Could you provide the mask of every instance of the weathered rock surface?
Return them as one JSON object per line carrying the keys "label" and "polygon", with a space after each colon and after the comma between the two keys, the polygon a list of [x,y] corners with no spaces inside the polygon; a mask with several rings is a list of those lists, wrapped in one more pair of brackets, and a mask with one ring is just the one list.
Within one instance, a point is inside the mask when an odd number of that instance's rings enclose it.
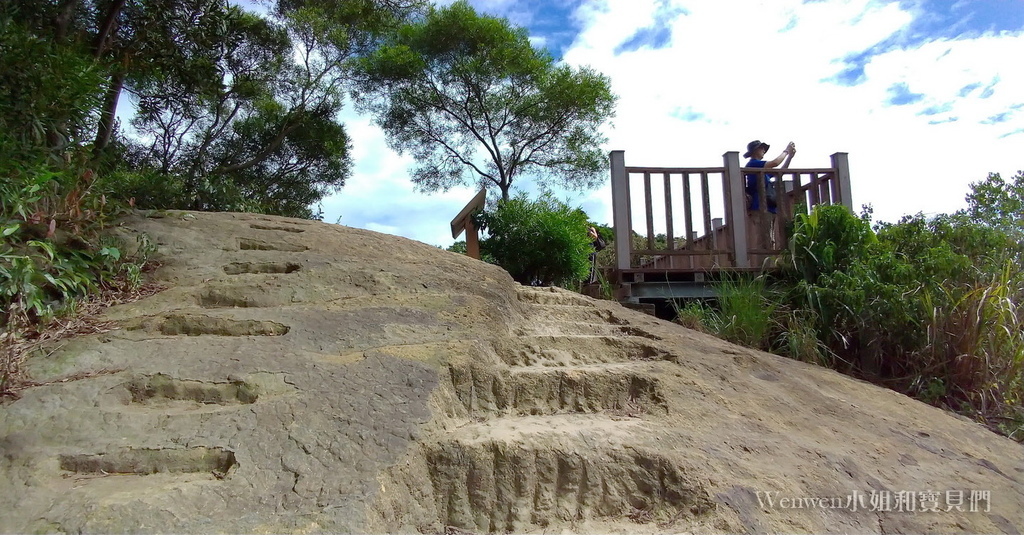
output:
{"label": "weathered rock surface", "polygon": [[519,287],[501,269],[409,240],[334,225],[243,214],[168,214],[160,218],[131,218],[123,233],[145,232],[158,244],[163,267],[155,275],[170,287],[159,295],[106,312],[123,328],[103,335],[77,338],[25,362],[32,379],[49,384],[28,389],[20,400],[0,406],[0,532],[439,532],[450,526],[472,532],[963,532],[1016,533],[1024,530],[1024,447],[967,421],[894,393],[820,368],[741,348],[617,306],[560,290]]}

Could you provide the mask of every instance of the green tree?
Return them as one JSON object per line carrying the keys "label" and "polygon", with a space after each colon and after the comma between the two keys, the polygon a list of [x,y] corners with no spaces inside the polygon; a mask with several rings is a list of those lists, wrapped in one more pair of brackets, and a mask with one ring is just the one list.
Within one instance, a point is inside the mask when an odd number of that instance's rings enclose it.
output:
{"label": "green tree", "polygon": [[280,0],[268,16],[259,17],[231,6],[220,40],[212,40],[217,54],[211,54],[220,81],[204,93],[178,89],[159,76],[149,80],[135,124],[152,141],[141,153],[140,160],[180,179],[182,206],[195,209],[256,211],[303,217],[315,216],[309,206],[342,186],[350,171],[349,138],[337,118],[350,77],[349,60],[373,49],[381,34],[423,5],[420,0],[353,0],[339,3],[314,0]]}
{"label": "green tree", "polygon": [[574,190],[593,187],[604,178],[605,158],[599,146],[605,140],[599,129],[613,115],[615,100],[608,78],[586,67],[578,69],[556,64],[547,52],[532,47],[525,29],[512,26],[507,20],[478,14],[466,1],[459,1],[448,7],[433,8],[420,20],[403,25],[381,47],[358,63],[362,76],[357,87],[362,107],[374,113],[396,152],[413,154],[418,163],[412,179],[423,191],[445,190],[456,185],[477,182],[486,187],[498,187],[505,201],[514,182],[521,176],[534,176],[543,188],[553,181]]}
{"label": "green tree", "polygon": [[536,201],[529,201],[523,193],[507,201],[499,201],[495,210],[482,213],[480,219],[489,236],[481,242],[481,255],[508,271],[515,280],[523,284],[561,285],[565,287],[573,287],[587,277],[590,268],[589,255],[594,250],[587,232],[589,225],[587,215],[580,209],[571,207],[547,193]]}
{"label": "green tree", "polygon": [[[349,78],[348,60],[374,48],[380,36],[414,10],[422,8],[422,0],[352,0],[338,3],[319,0],[280,0],[266,16],[258,16],[224,0],[64,0],[21,5],[14,15],[39,39],[71,49],[94,64],[104,77],[94,89],[102,104],[91,117],[94,160],[108,171],[129,161],[137,172],[128,177],[105,176],[107,188],[126,187],[125,193],[158,206],[196,209],[261,211],[303,217],[312,216],[309,206],[342,185],[349,173],[348,138],[337,118]],[[124,91],[134,97],[138,111],[132,122],[141,137],[126,141],[128,151],[118,143],[114,113]],[[47,134],[56,148],[66,125],[56,124]]]}
{"label": "green tree", "polygon": [[94,120],[100,106],[98,87],[104,82],[105,70],[80,52],[77,47],[55,43],[52,39],[40,38],[26,23],[15,18],[16,14],[0,7],[0,63],[0,171],[7,180],[13,168],[25,163],[61,165],[75,147],[86,142],[93,134]]}
{"label": "green tree", "polygon": [[227,19],[232,15],[226,0],[61,0],[53,2],[24,3],[16,13],[16,18],[25,22],[36,36],[59,45],[73,47],[105,69],[107,77],[96,90],[102,97],[102,107],[96,116],[93,150],[98,157],[109,147],[116,129],[115,113],[122,94],[144,80],[158,77],[196,93],[219,83],[214,58],[217,52],[217,44],[224,39]]}
{"label": "green tree", "polygon": [[255,211],[310,218],[309,206],[344,183],[350,168],[347,134],[335,117],[341,106],[341,89],[337,77],[328,72],[338,66],[316,61],[313,47],[299,46],[300,62],[292,60],[295,48],[288,27],[232,7],[226,23],[228,39],[221,43],[215,62],[220,82],[203,93],[158,76],[138,84],[139,106],[133,125],[149,143],[133,145],[134,159],[142,165],[161,171],[156,177],[171,175],[182,184],[176,207],[195,209]]}
{"label": "green tree", "polygon": [[968,204],[967,214],[974,222],[1000,230],[1008,234],[1017,242],[1024,242],[1024,170],[1019,172],[1007,182],[999,173],[990,173],[985,180],[970,184],[971,191],[966,197]]}

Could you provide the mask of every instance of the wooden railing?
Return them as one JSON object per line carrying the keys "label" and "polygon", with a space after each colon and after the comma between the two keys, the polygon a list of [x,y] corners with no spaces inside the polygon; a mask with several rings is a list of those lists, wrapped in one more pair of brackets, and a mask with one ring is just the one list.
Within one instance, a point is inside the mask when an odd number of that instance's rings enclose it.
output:
{"label": "wooden railing", "polygon": [[[724,165],[720,167],[692,168],[626,167],[623,151],[612,151],[611,168],[616,267],[619,272],[663,271],[667,270],[750,269],[760,267],[765,260],[776,257],[786,246],[783,222],[792,220],[796,204],[803,204],[809,209],[819,204],[841,204],[852,209],[847,153],[832,154],[832,168],[780,169],[740,168],[739,152],[728,152],[723,155]],[[664,203],[665,245],[657,248],[655,241],[655,195]],[[777,214],[768,213],[765,201],[765,174],[774,175],[777,192]],[[634,209],[642,212],[646,233],[644,246],[634,249],[632,237]],[[749,199],[745,191],[745,175],[754,175],[758,186],[759,210],[748,211]],[[634,206],[632,192],[637,179],[642,180],[643,206]],[[681,208],[672,201],[677,191],[681,198]]]}

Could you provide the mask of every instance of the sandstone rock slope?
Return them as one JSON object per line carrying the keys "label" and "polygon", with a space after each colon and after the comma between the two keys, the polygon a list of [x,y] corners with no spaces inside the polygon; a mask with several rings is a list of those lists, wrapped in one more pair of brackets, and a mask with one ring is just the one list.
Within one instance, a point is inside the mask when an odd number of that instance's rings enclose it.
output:
{"label": "sandstone rock slope", "polygon": [[1024,448],[969,421],[836,373],[732,345],[606,302],[560,290],[518,287],[503,270],[420,243],[342,226],[256,215],[170,212],[127,219],[122,234],[145,233],[159,245],[163,293],[106,312],[121,328],[107,334],[77,338],[32,357],[24,366],[40,386],[27,389],[20,400],[0,406],[0,532],[576,532],[669,533],[857,532],[896,533],[956,532],[1017,533],[1024,529]]}

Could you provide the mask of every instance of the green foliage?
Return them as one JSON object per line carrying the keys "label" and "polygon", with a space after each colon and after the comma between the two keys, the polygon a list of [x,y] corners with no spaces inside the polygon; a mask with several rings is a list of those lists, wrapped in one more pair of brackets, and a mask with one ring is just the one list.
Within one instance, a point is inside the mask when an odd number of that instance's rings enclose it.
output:
{"label": "green foliage", "polygon": [[716,297],[714,306],[698,301],[691,301],[681,306],[673,302],[676,314],[676,321],[688,327],[709,332],[727,341],[753,348],[763,348],[768,341],[777,304],[769,297],[764,276],[748,277],[736,276],[717,283],[714,288]]}
{"label": "green foliage", "polygon": [[[13,139],[46,139],[46,143],[21,143],[57,163],[72,149],[93,140],[89,152],[79,151],[102,178],[98,188],[114,198],[131,199],[142,207],[254,211],[301,217],[318,217],[311,207],[342,186],[351,171],[348,136],[337,118],[350,76],[349,61],[375,46],[379,34],[424,5],[420,0],[356,0],[337,3],[318,0],[280,0],[267,15],[258,15],[223,0],[144,1],[104,2],[94,0],[5,4],[0,5],[0,28],[5,65],[0,84],[0,130]],[[120,138],[114,112],[125,91],[132,93],[136,112],[131,122],[138,137]],[[4,144],[0,158],[15,150]]]}
{"label": "green foliage", "polygon": [[[348,136],[335,117],[341,108],[342,58],[323,42],[323,22],[311,23],[309,6],[271,20],[231,7],[204,23],[221,25],[203,50],[204,61],[217,69],[211,76],[219,83],[196,85],[191,77],[169,78],[164,71],[137,75],[134,91],[140,95],[138,113],[131,124],[150,141],[129,143],[129,160],[135,163],[139,178],[124,195],[134,196],[141,207],[258,212],[308,218],[315,216],[309,207],[344,184],[351,167]],[[296,55],[294,39],[302,40]]]}
{"label": "green foliage", "polygon": [[749,347],[761,347],[766,343],[771,325],[772,318],[776,305],[766,296],[765,279],[761,277],[750,278],[736,277],[719,282],[715,287],[719,313],[713,324],[715,332],[725,339]]}
{"label": "green foliage", "polygon": [[910,262],[887,242],[881,242],[871,229],[868,213],[859,218],[840,205],[818,206],[808,215],[797,215],[791,240],[788,264],[792,270],[789,303],[794,310],[806,311],[808,319],[817,321],[810,328],[822,338],[822,342],[843,361],[851,364],[856,371],[873,376],[892,372],[897,363],[890,360],[883,362],[888,356],[911,350],[921,342],[921,328],[925,310],[915,298],[924,285]]}
{"label": "green foliage", "polygon": [[798,214],[793,222],[789,250],[784,263],[788,269],[771,285],[730,280],[716,289],[719,297],[716,307],[694,302],[678,308],[678,322],[717,334],[725,339],[837,369],[893,388],[931,403],[969,415],[1018,440],[1024,440],[1024,272],[1021,268],[1021,244],[1013,237],[1019,214],[1011,213],[1024,191],[990,176],[988,181],[972,185],[971,209],[938,217],[908,216],[895,223],[878,223],[872,232],[869,208],[859,218],[840,206],[818,206],[810,213]]}
{"label": "green foliage", "polygon": [[679,300],[672,300],[671,303],[675,316],[674,321],[687,328],[703,332],[713,332],[712,327],[717,321],[717,314],[713,308],[707,304],[699,300],[690,300],[681,303]]}
{"label": "green foliage", "polygon": [[865,256],[869,247],[877,241],[868,221],[864,218],[857,218],[841,205],[820,205],[809,214],[797,214],[794,220],[794,230],[790,240],[790,256],[793,268],[800,274],[802,279],[811,284],[816,283],[820,277],[847,270],[856,262]]}
{"label": "green foliage", "polygon": [[519,176],[535,175],[542,187],[554,180],[569,188],[590,188],[602,181],[605,159],[599,145],[604,141],[599,129],[613,113],[615,101],[608,78],[586,67],[578,69],[556,65],[547,52],[533,48],[525,29],[513,26],[506,20],[478,14],[463,0],[446,7],[432,8],[422,19],[403,25],[386,40],[384,45],[358,63],[361,78],[357,88],[364,108],[374,113],[395,151],[412,153],[418,163],[412,180],[425,191],[445,190],[456,185],[477,181],[486,187],[497,186],[507,201],[511,186]]}
{"label": "green foliage", "polygon": [[523,284],[559,285],[572,288],[588,276],[590,268],[589,255],[593,250],[587,231],[589,226],[586,214],[577,208],[572,208],[550,195],[545,195],[536,201],[530,201],[522,194],[506,201],[500,201],[494,211],[481,214],[480,220],[490,236],[481,242],[482,253],[491,257],[495,263],[508,271],[515,280]]}
{"label": "green foliage", "polygon": [[110,285],[128,263],[144,262],[145,258],[124,258],[121,245],[100,237],[99,233],[109,217],[117,214],[107,210],[103,197],[93,194],[81,180],[68,179],[74,170],[51,170],[45,167],[22,169],[0,185],[0,258],[0,323],[24,325],[51,317],[56,309],[73,300]]}
{"label": "green foliage", "polygon": [[68,150],[88,135],[90,123],[99,107],[100,103],[96,89],[103,79],[104,71],[73,46],[58,44],[35,36],[6,9],[0,8],[0,48],[3,58],[3,67],[0,71],[0,164],[6,172],[13,172],[8,166],[15,161],[43,163],[53,166],[62,163],[68,155]]}
{"label": "green foliage", "polygon": [[998,270],[1006,261],[1018,257],[1023,244],[1015,242],[1009,233],[998,227],[980,223],[962,211],[952,214],[927,218],[921,214],[903,217],[897,224],[880,223],[875,226],[879,239],[892,245],[894,251],[906,257],[921,270],[920,280],[941,282],[950,280],[961,281],[975,280],[981,273],[992,273]]}
{"label": "green foliage", "polygon": [[[920,215],[905,217],[895,224],[878,223],[876,236],[869,231],[867,215],[858,219],[839,207],[819,207],[808,216],[797,216],[789,259],[794,274],[786,306],[802,316],[799,323],[808,333],[814,332],[825,351],[813,350],[827,364],[885,384],[934,403],[965,412],[986,420],[1012,414],[1020,426],[1020,408],[1024,392],[1021,305],[1024,295],[1019,258],[1020,245],[1011,238],[1012,225],[971,217],[965,212],[929,218]],[[1004,214],[975,207],[974,213]],[[1013,206],[1012,199],[1002,198],[1001,206]],[[790,320],[788,333],[800,332]],[[992,180],[973,188],[992,188]],[[967,198],[977,200],[987,197],[974,195]]]}
{"label": "green foliage", "polygon": [[971,184],[971,191],[966,197],[968,207],[965,213],[975,223],[1004,232],[1016,243],[1024,242],[1024,171],[1020,171],[1008,182],[997,173],[990,173],[985,180]]}

